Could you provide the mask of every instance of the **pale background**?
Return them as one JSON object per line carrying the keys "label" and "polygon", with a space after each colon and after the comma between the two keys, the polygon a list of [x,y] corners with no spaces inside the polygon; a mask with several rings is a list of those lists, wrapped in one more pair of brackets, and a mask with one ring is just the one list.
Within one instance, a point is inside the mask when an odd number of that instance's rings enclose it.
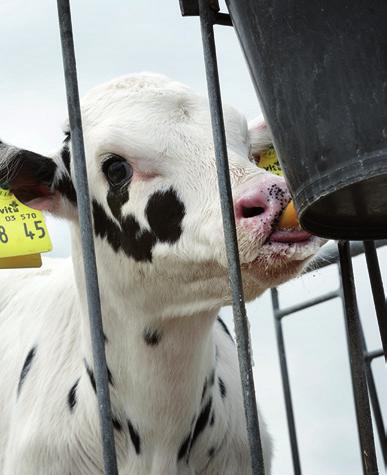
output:
{"label": "pale background", "polygon": [[[341,304],[336,300],[285,319],[284,325],[302,466],[304,475],[359,475],[361,471]],[[82,0],[72,4],[80,89],[82,94],[92,86],[118,75],[144,70],[162,73],[188,84],[201,93],[206,94],[204,68],[198,19],[181,17],[177,0],[152,1]],[[0,52],[1,64],[0,87],[0,138],[44,154],[58,147],[62,139],[61,125],[66,115],[66,106],[55,0],[0,0]],[[248,307],[253,342],[257,396],[275,443],[274,475],[292,474],[290,453],[269,292]],[[241,110],[249,119],[259,115],[260,111],[236,37],[231,28],[217,27],[216,32],[223,99]],[[281,305],[292,304],[338,287],[338,276],[335,268],[331,267],[300,278],[280,288]],[[354,262],[359,296],[359,304],[370,349],[380,348],[364,258],[356,258]],[[69,255],[69,233],[64,223],[49,219],[49,225],[55,248],[54,256]],[[387,401],[386,370],[380,358],[374,363],[381,400]],[[379,253],[384,277],[387,282],[386,249]],[[387,406],[385,402],[383,410],[387,419]]]}

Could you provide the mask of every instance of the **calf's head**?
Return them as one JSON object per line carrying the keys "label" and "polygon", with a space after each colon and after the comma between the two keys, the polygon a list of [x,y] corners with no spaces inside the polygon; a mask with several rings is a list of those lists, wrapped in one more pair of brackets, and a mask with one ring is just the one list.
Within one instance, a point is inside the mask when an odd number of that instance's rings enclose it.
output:
{"label": "calf's head", "polygon": [[[120,78],[92,90],[81,102],[88,175],[99,271],[108,275],[113,286],[118,282],[122,293],[136,283],[149,294],[154,295],[158,305],[165,301],[171,314],[181,312],[172,308],[171,301],[179,301],[177,308],[189,300],[216,306],[229,302],[227,265],[208,103],[185,86],[157,75],[141,74]],[[265,289],[296,275],[311,256],[316,252],[322,241],[301,231],[278,233],[275,229],[278,218],[290,198],[284,179],[258,169],[253,159],[271,144],[270,134],[264,125],[254,126],[249,130],[243,117],[234,110],[226,107],[225,118],[228,150],[241,264],[247,298],[253,298]],[[0,182],[6,182],[20,200],[32,206],[66,218],[77,228],[77,202],[70,132],[66,129],[63,146],[57,155],[46,157],[0,143]]]}

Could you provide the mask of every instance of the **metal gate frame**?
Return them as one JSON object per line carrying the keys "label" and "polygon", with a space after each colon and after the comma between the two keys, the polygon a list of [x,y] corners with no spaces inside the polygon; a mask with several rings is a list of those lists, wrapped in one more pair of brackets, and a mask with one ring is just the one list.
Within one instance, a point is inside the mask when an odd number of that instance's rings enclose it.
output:
{"label": "metal gate frame", "polygon": [[[337,298],[342,300],[344,313],[345,309],[342,281],[337,289],[323,294],[319,296],[285,308],[281,308],[279,302],[279,292],[277,288],[271,289],[271,297],[280,367],[283,390],[294,474],[301,475],[302,471],[296,431],[296,426],[292,401],[291,391],[282,322],[284,318],[306,309],[313,307]],[[360,351],[362,356],[368,390],[381,449],[385,466],[387,469],[387,436],[376,385],[371,365],[375,359],[384,356],[383,349],[368,351],[360,319],[358,323],[362,342]],[[336,245],[332,243],[325,246],[319,254],[319,259],[305,272],[307,273],[327,266],[334,265],[340,270],[338,263],[340,259],[339,253]],[[350,251],[351,257],[362,255],[367,249],[366,245],[358,241],[350,242]],[[370,271],[370,280],[378,281],[378,265],[373,260]],[[387,246],[387,240],[380,240],[373,243],[371,252],[376,254],[376,248]],[[357,378],[352,378],[353,391],[355,396],[357,390],[356,385],[360,384]],[[362,417],[355,403],[356,416],[358,421]],[[358,434],[359,438],[362,427],[358,424]],[[347,330],[347,342],[351,337]],[[369,253],[365,258],[369,261]]]}
{"label": "metal gate frame", "polygon": [[[233,301],[233,311],[247,427],[250,447],[252,470],[253,475],[264,475],[264,468],[251,359],[250,339],[243,292],[228,162],[214,35],[214,24],[233,26],[229,14],[219,13],[218,0],[180,0],[182,15],[199,15],[200,17],[209,99],[225,239]],[[118,474],[114,441],[100,301],[85,157],[70,7],[69,0],[57,0],[58,13],[67,98],[78,205],[83,259],[97,395],[99,410],[105,475],[114,475]],[[371,414],[367,391],[366,374],[363,359],[363,343],[357,307],[349,245],[348,241],[340,241],[339,246],[343,295],[355,402],[364,474],[371,475],[378,473],[372,427]],[[375,249],[372,241],[367,241],[365,245],[375,304],[382,335],[386,335],[387,324],[384,292]],[[278,307],[276,312],[282,312]]]}

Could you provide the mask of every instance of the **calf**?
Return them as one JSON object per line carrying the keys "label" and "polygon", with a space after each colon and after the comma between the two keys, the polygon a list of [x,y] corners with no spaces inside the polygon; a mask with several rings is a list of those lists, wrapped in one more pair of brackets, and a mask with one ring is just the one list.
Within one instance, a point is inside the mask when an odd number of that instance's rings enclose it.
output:
{"label": "calf", "polygon": [[[231,302],[211,130],[207,102],[183,85],[158,75],[140,74],[120,78],[92,90],[82,102],[84,132],[112,406],[114,432],[120,474],[155,475],[212,474],[243,475],[251,473],[237,356],[232,336],[218,315],[221,308]],[[72,234],[72,259],[47,261],[41,271],[0,271],[0,472],[4,475],[96,475],[103,472],[97,401],[85,296],[70,135],[66,129],[63,146],[57,156],[47,157],[0,143],[0,182],[6,182],[20,201],[68,220]],[[275,231],[276,220],[290,199],[284,180],[257,168],[250,158],[270,145],[270,136],[264,125],[249,132],[244,118],[230,107],[224,110],[241,262],[246,298],[251,300],[268,288],[297,275],[322,242],[305,233]],[[270,470],[270,439],[261,420],[267,474]]]}

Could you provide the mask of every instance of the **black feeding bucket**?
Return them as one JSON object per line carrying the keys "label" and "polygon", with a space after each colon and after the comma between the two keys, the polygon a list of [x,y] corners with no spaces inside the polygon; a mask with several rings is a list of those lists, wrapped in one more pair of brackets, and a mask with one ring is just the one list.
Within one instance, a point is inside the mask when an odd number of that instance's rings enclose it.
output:
{"label": "black feeding bucket", "polygon": [[226,0],[232,20],[242,46],[265,116],[275,139],[275,146],[303,226],[316,234],[329,238],[374,239],[387,237],[387,0]]}

